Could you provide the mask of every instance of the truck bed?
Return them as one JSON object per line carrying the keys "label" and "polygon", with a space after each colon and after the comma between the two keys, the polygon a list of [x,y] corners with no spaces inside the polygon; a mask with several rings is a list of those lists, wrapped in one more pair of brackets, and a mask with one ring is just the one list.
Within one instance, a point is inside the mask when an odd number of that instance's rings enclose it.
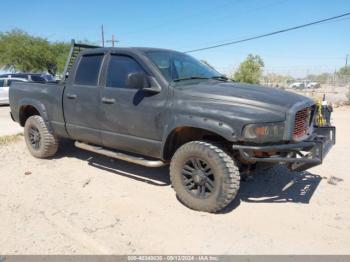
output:
{"label": "truck bed", "polygon": [[9,91],[10,95],[10,100],[11,114],[15,121],[19,122],[23,127],[24,123],[21,122],[21,114],[20,110],[25,106],[30,105],[35,106],[35,107],[43,117],[45,121],[49,123],[51,128],[53,128],[56,133],[65,137],[67,136],[65,128],[64,120],[64,116],[62,104],[62,100],[64,89],[64,85],[57,83],[26,83],[16,82],[11,86]]}

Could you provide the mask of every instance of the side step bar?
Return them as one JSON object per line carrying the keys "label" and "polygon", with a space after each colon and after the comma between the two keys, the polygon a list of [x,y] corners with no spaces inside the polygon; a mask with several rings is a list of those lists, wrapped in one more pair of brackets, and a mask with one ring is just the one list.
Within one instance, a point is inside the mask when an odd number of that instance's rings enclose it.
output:
{"label": "side step bar", "polygon": [[103,148],[103,147],[91,145],[84,143],[76,141],[75,142],[75,146],[79,148],[99,154],[118,159],[141,165],[148,167],[160,167],[166,165],[166,163],[162,161],[158,160],[147,160],[143,158],[135,156],[129,155],[123,153],[117,152]]}

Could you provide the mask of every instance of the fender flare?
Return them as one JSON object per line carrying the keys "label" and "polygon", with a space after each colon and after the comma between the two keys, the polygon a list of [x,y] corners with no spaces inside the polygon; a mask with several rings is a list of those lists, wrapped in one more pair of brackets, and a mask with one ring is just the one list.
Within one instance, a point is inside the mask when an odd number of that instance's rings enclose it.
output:
{"label": "fender flare", "polygon": [[46,108],[44,104],[36,100],[29,98],[21,98],[18,104],[19,111],[18,114],[20,119],[20,116],[21,108],[25,106],[31,106],[35,108],[39,113],[42,118],[43,118],[45,122],[48,122],[48,116]]}
{"label": "fender flare", "polygon": [[169,137],[173,132],[176,129],[180,127],[189,127],[201,129],[214,133],[224,138],[228,141],[233,142],[237,141],[237,136],[239,131],[236,130],[226,123],[216,120],[205,117],[196,116],[188,115],[178,115],[173,117],[165,127],[164,130],[162,139],[161,156],[163,157],[165,152],[164,151],[168,141]]}

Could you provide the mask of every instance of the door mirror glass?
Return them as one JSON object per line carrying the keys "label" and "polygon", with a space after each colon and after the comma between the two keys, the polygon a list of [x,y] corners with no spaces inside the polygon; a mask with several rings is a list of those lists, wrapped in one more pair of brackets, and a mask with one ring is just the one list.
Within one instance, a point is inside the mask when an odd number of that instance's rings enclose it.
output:
{"label": "door mirror glass", "polygon": [[126,82],[126,86],[129,88],[141,89],[149,87],[148,86],[148,84],[146,75],[142,72],[134,72],[128,74]]}

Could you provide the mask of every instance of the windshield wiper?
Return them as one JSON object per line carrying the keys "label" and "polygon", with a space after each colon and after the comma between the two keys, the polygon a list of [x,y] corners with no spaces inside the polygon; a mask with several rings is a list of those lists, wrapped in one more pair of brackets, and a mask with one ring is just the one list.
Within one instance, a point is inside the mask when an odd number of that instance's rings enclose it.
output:
{"label": "windshield wiper", "polygon": [[220,76],[215,76],[211,77],[211,79],[215,79],[220,80],[227,81],[230,79],[223,75]]}
{"label": "windshield wiper", "polygon": [[211,79],[207,77],[193,76],[192,77],[180,78],[178,78],[171,81],[176,82],[177,82],[185,80],[200,79]]}

